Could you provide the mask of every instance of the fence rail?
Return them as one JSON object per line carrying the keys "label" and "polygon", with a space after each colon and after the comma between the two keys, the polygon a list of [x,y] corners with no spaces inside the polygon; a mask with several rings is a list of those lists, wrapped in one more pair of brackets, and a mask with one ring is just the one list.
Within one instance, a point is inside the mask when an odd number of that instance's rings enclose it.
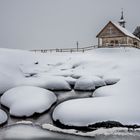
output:
{"label": "fence rail", "polygon": [[63,48],[49,49],[43,49],[35,50],[31,50],[29,51],[38,52],[44,53],[51,52],[72,52],[70,53],[75,52],[83,52],[94,49],[98,47],[98,45],[93,45],[95,46],[91,46],[79,48]]}
{"label": "fence rail", "polygon": [[31,50],[30,51],[43,53],[52,52],[72,52],[70,53],[75,52],[83,52],[95,49],[96,48],[111,48],[126,47],[132,47],[140,49],[140,47],[130,44],[131,45],[127,44],[123,44],[119,45],[115,45],[101,46],[96,45],[92,46],[85,47],[79,48],[63,48],[49,49],[45,49]]}

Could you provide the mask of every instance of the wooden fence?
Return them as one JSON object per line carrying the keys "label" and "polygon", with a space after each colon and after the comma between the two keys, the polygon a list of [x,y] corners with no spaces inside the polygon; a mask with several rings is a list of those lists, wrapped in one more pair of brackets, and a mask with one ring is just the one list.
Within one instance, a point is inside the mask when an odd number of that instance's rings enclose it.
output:
{"label": "wooden fence", "polygon": [[32,50],[30,51],[43,53],[52,52],[72,52],[70,53],[75,52],[83,52],[95,49],[96,48],[111,48],[126,47],[132,47],[140,49],[140,47],[133,45],[126,44],[123,44],[119,45],[116,46],[116,45],[111,46],[113,45],[107,46],[100,46],[96,45],[87,47],[79,48],[63,48],[49,49],[44,49]]}
{"label": "wooden fence", "polygon": [[98,45],[94,45],[94,46],[85,47],[81,48],[63,48],[49,49],[42,49],[36,50],[32,50],[30,51],[37,52],[45,53],[50,52],[72,52],[70,53],[75,52],[84,52],[90,50],[94,50],[92,49],[98,48]]}

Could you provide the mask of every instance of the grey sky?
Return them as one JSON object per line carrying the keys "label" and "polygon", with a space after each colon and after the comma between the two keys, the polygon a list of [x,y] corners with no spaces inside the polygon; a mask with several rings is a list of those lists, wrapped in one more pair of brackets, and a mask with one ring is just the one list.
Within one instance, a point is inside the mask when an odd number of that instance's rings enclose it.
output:
{"label": "grey sky", "polygon": [[140,20],[139,16],[140,10],[139,5],[140,7],[140,0],[0,0],[0,47],[11,48],[26,49],[30,49],[37,48],[35,49],[44,48],[56,48],[75,47],[76,41],[80,41],[79,42],[80,47],[82,47],[90,45],[97,44],[96,35],[105,24],[110,20],[114,21],[118,21],[120,17],[121,8],[124,8],[125,18],[127,22],[126,28],[133,31],[137,25],[140,25]]}

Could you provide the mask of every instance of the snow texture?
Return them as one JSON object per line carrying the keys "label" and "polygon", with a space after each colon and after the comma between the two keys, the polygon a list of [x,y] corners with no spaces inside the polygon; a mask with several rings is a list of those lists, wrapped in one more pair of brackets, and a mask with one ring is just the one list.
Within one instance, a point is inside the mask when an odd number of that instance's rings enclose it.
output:
{"label": "snow texture", "polygon": [[5,106],[9,108],[10,108],[10,113],[11,115],[20,117],[25,116],[29,117],[35,113],[42,113],[50,108],[54,102],[56,102],[57,99],[53,92],[47,90],[42,88],[29,86],[23,86],[19,87],[16,87],[9,90],[4,93],[1,98],[1,103]]}

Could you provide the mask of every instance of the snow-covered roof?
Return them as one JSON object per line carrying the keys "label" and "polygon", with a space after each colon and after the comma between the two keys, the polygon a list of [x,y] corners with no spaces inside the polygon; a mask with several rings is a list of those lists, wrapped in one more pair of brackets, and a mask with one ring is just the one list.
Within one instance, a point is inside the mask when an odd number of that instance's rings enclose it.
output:
{"label": "snow-covered roof", "polygon": [[133,34],[129,31],[118,24],[119,23],[112,22],[118,29],[126,35],[130,37],[134,38],[140,41],[140,39]]}

